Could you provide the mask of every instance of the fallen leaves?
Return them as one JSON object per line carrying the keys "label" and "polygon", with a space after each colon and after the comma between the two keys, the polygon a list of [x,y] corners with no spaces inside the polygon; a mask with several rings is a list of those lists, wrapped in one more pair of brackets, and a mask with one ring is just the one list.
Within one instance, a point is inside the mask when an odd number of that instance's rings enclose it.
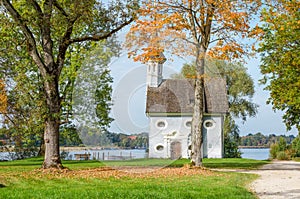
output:
{"label": "fallen leaves", "polygon": [[192,168],[188,167],[174,168],[148,167],[141,167],[124,166],[120,167],[103,167],[91,169],[79,170],[72,170],[64,169],[60,170],[56,169],[39,169],[32,171],[28,173],[23,173],[23,175],[28,176],[45,177],[50,179],[59,178],[98,178],[105,179],[114,178],[118,179],[123,178],[163,178],[174,177],[179,178],[179,177],[200,175],[204,176],[221,175],[209,170],[202,168]]}

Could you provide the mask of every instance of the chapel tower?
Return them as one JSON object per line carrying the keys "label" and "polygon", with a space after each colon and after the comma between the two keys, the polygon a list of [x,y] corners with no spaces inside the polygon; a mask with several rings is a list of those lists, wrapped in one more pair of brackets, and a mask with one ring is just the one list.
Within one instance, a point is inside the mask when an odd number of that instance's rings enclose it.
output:
{"label": "chapel tower", "polygon": [[152,87],[157,87],[161,84],[163,79],[162,75],[163,65],[165,63],[166,59],[162,52],[158,56],[154,56],[151,58],[149,60],[147,64],[147,86]]}

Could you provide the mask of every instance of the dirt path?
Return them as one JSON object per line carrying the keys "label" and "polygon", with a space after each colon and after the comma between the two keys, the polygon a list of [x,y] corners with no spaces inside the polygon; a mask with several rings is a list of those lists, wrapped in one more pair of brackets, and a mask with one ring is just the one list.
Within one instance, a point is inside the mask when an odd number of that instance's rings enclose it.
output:
{"label": "dirt path", "polygon": [[274,161],[270,164],[265,165],[258,170],[251,171],[247,171],[247,173],[255,173],[261,176],[251,184],[250,187],[258,196],[259,198],[264,199],[293,199],[300,198],[300,162],[288,161]]}

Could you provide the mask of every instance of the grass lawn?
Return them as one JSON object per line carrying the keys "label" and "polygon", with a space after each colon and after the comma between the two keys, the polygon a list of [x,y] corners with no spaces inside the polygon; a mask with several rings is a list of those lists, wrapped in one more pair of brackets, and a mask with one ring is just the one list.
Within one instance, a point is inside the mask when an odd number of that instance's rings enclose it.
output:
{"label": "grass lawn", "polygon": [[[242,158],[240,158],[226,158],[222,159],[203,159],[203,163],[204,167],[209,168],[217,168],[238,169],[255,169],[261,166],[270,162],[271,161],[265,160],[241,159]],[[108,166],[150,166],[171,167],[181,167],[185,165],[190,163],[190,160],[186,159],[181,159],[174,161],[175,160],[163,159],[133,159],[135,160],[115,161],[104,161],[103,163]]]}
{"label": "grass lawn", "polygon": [[[258,176],[249,174],[212,172],[212,171],[196,169],[189,169],[185,167],[178,168],[190,161],[184,160],[172,161],[160,159],[146,159],[127,161],[102,162],[96,161],[64,161],[63,164],[71,170],[69,171],[65,170],[61,171],[43,171],[38,169],[42,162],[42,158],[33,158],[29,159],[9,162],[0,162],[0,198],[70,198],[74,199],[79,198],[126,198],[130,199],[141,198],[199,198],[257,198],[244,187]],[[231,168],[247,168],[252,168],[264,163],[260,161],[237,159],[207,159],[203,161],[206,167]],[[151,174],[132,174],[111,170],[105,170],[105,165],[110,165],[119,166],[160,166],[169,165],[174,168],[158,169]]]}

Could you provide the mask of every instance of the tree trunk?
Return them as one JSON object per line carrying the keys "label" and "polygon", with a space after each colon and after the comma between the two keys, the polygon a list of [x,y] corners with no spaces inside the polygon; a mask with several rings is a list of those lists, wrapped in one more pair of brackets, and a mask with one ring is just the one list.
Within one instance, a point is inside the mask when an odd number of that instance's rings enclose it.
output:
{"label": "tree trunk", "polygon": [[203,155],[201,150],[203,141],[203,134],[202,130],[203,118],[203,106],[204,102],[203,95],[204,85],[203,78],[198,78],[196,79],[195,90],[195,100],[193,117],[192,124],[192,157],[191,155],[192,160],[192,164],[197,167],[202,166],[202,159]]}
{"label": "tree trunk", "polygon": [[202,148],[203,140],[203,131],[202,127],[203,123],[204,101],[204,58],[199,59],[200,53],[202,51],[198,51],[196,61],[196,71],[195,94],[195,100],[193,116],[192,123],[191,132],[192,136],[191,157],[192,165],[196,166],[197,167],[201,167],[202,165],[202,160],[203,156],[201,148]]}
{"label": "tree trunk", "polygon": [[44,158],[45,154],[45,148],[44,137],[44,133],[41,138],[41,143],[39,149],[38,156],[43,156]]}
{"label": "tree trunk", "polygon": [[44,137],[45,151],[45,155],[43,164],[43,168],[63,168],[62,164],[61,163],[59,147],[59,137],[60,115],[60,100],[58,88],[58,83],[57,76],[52,76],[45,80],[45,86],[44,86],[46,94],[48,112],[46,116],[45,125]]}

